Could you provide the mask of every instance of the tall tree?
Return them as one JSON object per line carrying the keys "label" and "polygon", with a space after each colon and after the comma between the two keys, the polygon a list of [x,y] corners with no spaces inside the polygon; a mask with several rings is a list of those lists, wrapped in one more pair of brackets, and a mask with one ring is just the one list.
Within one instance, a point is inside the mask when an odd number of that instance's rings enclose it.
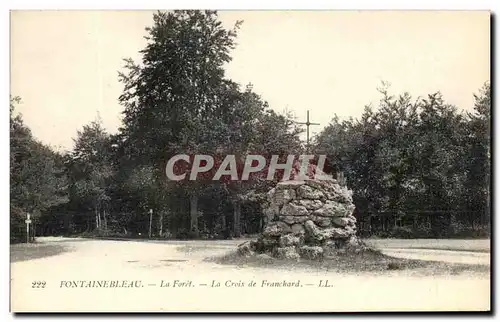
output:
{"label": "tall tree", "polygon": [[15,106],[21,102],[19,96],[10,99],[10,182],[11,228],[12,238],[16,240],[23,229],[26,213],[31,213],[36,219],[50,208],[67,202],[67,184],[61,155],[55,152],[49,147],[37,141],[32,135],[31,131],[24,123],[21,115],[15,112]]}
{"label": "tall tree", "polygon": [[[81,209],[92,211],[95,222],[95,228],[101,228],[106,229],[108,218],[110,197],[109,193],[111,181],[114,175],[114,171],[111,160],[112,156],[111,137],[104,129],[100,119],[98,119],[84,126],[82,131],[78,131],[74,149],[67,159],[67,165],[69,172],[71,183],[71,196],[72,202]],[[89,216],[88,230],[92,230],[94,226]]]}
{"label": "tall tree", "polygon": [[465,165],[467,176],[462,200],[466,201],[467,205],[467,212],[480,211],[482,215],[478,221],[482,224],[488,224],[490,219],[490,204],[491,160],[491,87],[490,83],[485,83],[478,93],[474,95],[475,101],[473,112],[466,115],[469,119],[468,126],[464,129],[467,131],[466,140],[469,148]]}
{"label": "tall tree", "polygon": [[[238,21],[233,30],[226,30],[218,20],[216,11],[176,11],[172,12],[159,12],[153,15],[154,25],[148,29],[147,46],[141,52],[143,56],[141,63],[137,64],[130,59],[126,60],[126,72],[119,75],[126,88],[119,99],[124,106],[124,127],[122,131],[131,152],[140,164],[151,165],[158,169],[164,169],[168,158],[179,153],[190,154],[207,153],[203,139],[213,124],[213,120],[230,83],[224,79],[224,65],[231,60],[229,53],[235,44],[236,31],[240,25]],[[191,199],[192,208],[196,208],[200,187],[196,182],[186,191]],[[197,210],[192,209],[192,217],[197,216]],[[197,218],[192,218],[193,227]]]}

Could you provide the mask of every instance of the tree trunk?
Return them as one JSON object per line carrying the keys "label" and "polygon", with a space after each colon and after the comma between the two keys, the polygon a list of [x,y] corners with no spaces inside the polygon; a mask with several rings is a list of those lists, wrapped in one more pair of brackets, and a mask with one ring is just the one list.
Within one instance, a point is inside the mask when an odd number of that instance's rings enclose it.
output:
{"label": "tree trunk", "polygon": [[34,243],[35,239],[36,233],[36,228],[35,223],[36,225],[36,221],[35,218],[32,222],[32,240]]}
{"label": "tree trunk", "polygon": [[198,212],[197,208],[198,202],[198,197],[196,196],[191,196],[190,199],[190,222],[191,232],[197,233],[198,231]]}
{"label": "tree trunk", "polygon": [[151,238],[152,238],[152,215],[153,213],[151,209],[150,208],[149,215],[149,222],[148,237]]}
{"label": "tree trunk", "polygon": [[64,213],[64,229],[65,233],[69,235],[71,233],[70,230],[70,223],[71,217],[70,219],[71,214],[70,213],[66,213],[65,215]]}
{"label": "tree trunk", "polygon": [[241,217],[241,204],[239,201],[235,200],[234,202],[233,200],[234,218],[233,222],[234,226],[233,229],[235,238],[236,237],[240,237],[241,235],[241,225],[240,221]]}
{"label": "tree trunk", "polygon": [[96,229],[100,228],[99,227],[99,220],[98,209],[96,205],[95,210],[95,215],[96,225]]}
{"label": "tree trunk", "polygon": [[227,214],[223,213],[222,214],[221,222],[222,230],[223,237],[227,239],[229,237],[227,225],[226,215]]}
{"label": "tree trunk", "polygon": [[104,229],[107,230],[107,214],[105,209],[103,212],[104,225]]}
{"label": "tree trunk", "polygon": [[159,228],[159,235],[161,239],[163,235],[163,224],[164,212],[162,211],[160,211]]}

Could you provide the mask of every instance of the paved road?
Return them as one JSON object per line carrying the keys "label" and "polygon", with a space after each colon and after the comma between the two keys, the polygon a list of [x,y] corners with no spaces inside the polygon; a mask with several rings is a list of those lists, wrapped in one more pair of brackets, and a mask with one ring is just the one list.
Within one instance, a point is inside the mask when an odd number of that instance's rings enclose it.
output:
{"label": "paved road", "polygon": [[395,257],[434,261],[442,261],[451,263],[472,264],[489,265],[491,261],[490,256],[490,240],[482,239],[469,240],[449,239],[369,239],[367,243],[381,249],[384,254]]}
{"label": "paved road", "polygon": [[466,251],[484,252],[489,253],[490,251],[491,241],[488,239],[415,239],[367,239],[366,241],[378,248],[384,249],[389,248],[423,249],[445,250]]}
{"label": "paved road", "polygon": [[[265,268],[241,268],[202,261],[208,255],[224,254],[240,241],[208,242],[200,241],[159,243],[49,238],[42,240],[44,245],[67,248],[66,250],[48,257],[12,262],[11,269],[12,307],[14,311],[128,311],[298,311],[445,310],[484,310],[489,308],[490,294],[490,276],[468,275],[412,277],[401,270],[378,276],[366,274],[344,274],[320,271],[288,271]],[[115,288],[79,287],[94,280],[103,281],[139,281],[138,288]],[[292,282],[300,281],[300,287],[272,287],[262,281],[279,282],[283,281]],[[320,287],[320,281],[327,281],[331,287]],[[192,247],[194,251],[187,253],[183,247]],[[45,288],[32,288],[43,284]],[[253,280],[256,286],[248,286]]]}

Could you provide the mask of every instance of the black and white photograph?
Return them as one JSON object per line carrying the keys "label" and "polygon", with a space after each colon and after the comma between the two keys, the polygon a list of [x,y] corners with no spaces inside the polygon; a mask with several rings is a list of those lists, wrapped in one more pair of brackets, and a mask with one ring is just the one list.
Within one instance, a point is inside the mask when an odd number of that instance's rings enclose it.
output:
{"label": "black and white photograph", "polygon": [[491,312],[492,117],[491,61],[492,12],[485,10],[10,10],[10,311],[14,313],[138,312],[199,313],[317,312],[332,313],[379,312]]}

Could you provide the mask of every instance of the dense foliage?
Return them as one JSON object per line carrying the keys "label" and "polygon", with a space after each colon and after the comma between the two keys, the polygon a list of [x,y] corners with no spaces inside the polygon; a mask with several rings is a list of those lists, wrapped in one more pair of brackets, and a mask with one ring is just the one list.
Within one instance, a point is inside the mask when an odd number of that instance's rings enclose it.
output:
{"label": "dense foliage", "polygon": [[[474,113],[459,113],[455,107],[447,104],[440,93],[429,94],[426,99],[412,99],[408,93],[396,97],[389,95],[387,85],[380,89],[382,96],[378,108],[367,107],[360,118],[341,121],[336,117],[316,139],[316,153],[326,153],[340,170],[344,171],[348,186],[353,189],[358,215],[367,218],[376,215],[380,225],[397,225],[397,221],[409,223],[417,230],[426,228],[431,230],[426,235],[441,236],[459,231],[461,225],[483,227],[489,224],[490,153],[489,146],[491,95],[490,85],[486,83],[475,98]],[[418,220],[424,225],[418,225]]]}
{"label": "dense foliage", "polygon": [[26,239],[25,226],[26,213],[30,213],[34,221],[47,211],[55,207],[67,203],[67,179],[64,168],[63,157],[38,141],[33,137],[29,128],[24,125],[21,115],[15,113],[15,105],[20,102],[20,97],[12,97],[10,101],[10,232],[12,242]]}
{"label": "dense foliage", "polygon": [[[213,11],[176,11],[155,14],[140,61],[125,60],[124,71],[118,75],[125,88],[119,99],[123,107],[123,125],[116,134],[108,134],[98,119],[78,132],[73,150],[63,156],[35,140],[14,109],[19,98],[11,98],[11,240],[23,239],[25,212],[34,213],[36,234],[88,234],[185,238],[202,236],[215,238],[258,232],[263,227],[258,198],[251,198],[268,189],[274,183],[261,180],[243,182],[219,181],[168,182],[165,173],[166,160],[177,154],[236,155],[242,159],[249,154],[279,155],[300,154],[305,150],[299,138],[300,130],[290,115],[277,114],[249,85],[243,88],[225,76],[224,67],[230,60],[241,21],[230,30],[225,29]],[[489,223],[490,125],[491,93],[487,83],[477,96],[473,113],[460,113],[437,93],[415,100],[406,94],[396,97],[389,95],[387,87],[381,89],[382,98],[377,108],[367,107],[361,118],[340,121],[337,117],[317,136],[313,146],[315,154],[327,154],[334,171],[342,171],[354,193],[358,218],[390,213],[398,218],[416,214],[427,214],[436,233],[442,233],[444,219],[446,228],[473,223],[484,225]]]}

